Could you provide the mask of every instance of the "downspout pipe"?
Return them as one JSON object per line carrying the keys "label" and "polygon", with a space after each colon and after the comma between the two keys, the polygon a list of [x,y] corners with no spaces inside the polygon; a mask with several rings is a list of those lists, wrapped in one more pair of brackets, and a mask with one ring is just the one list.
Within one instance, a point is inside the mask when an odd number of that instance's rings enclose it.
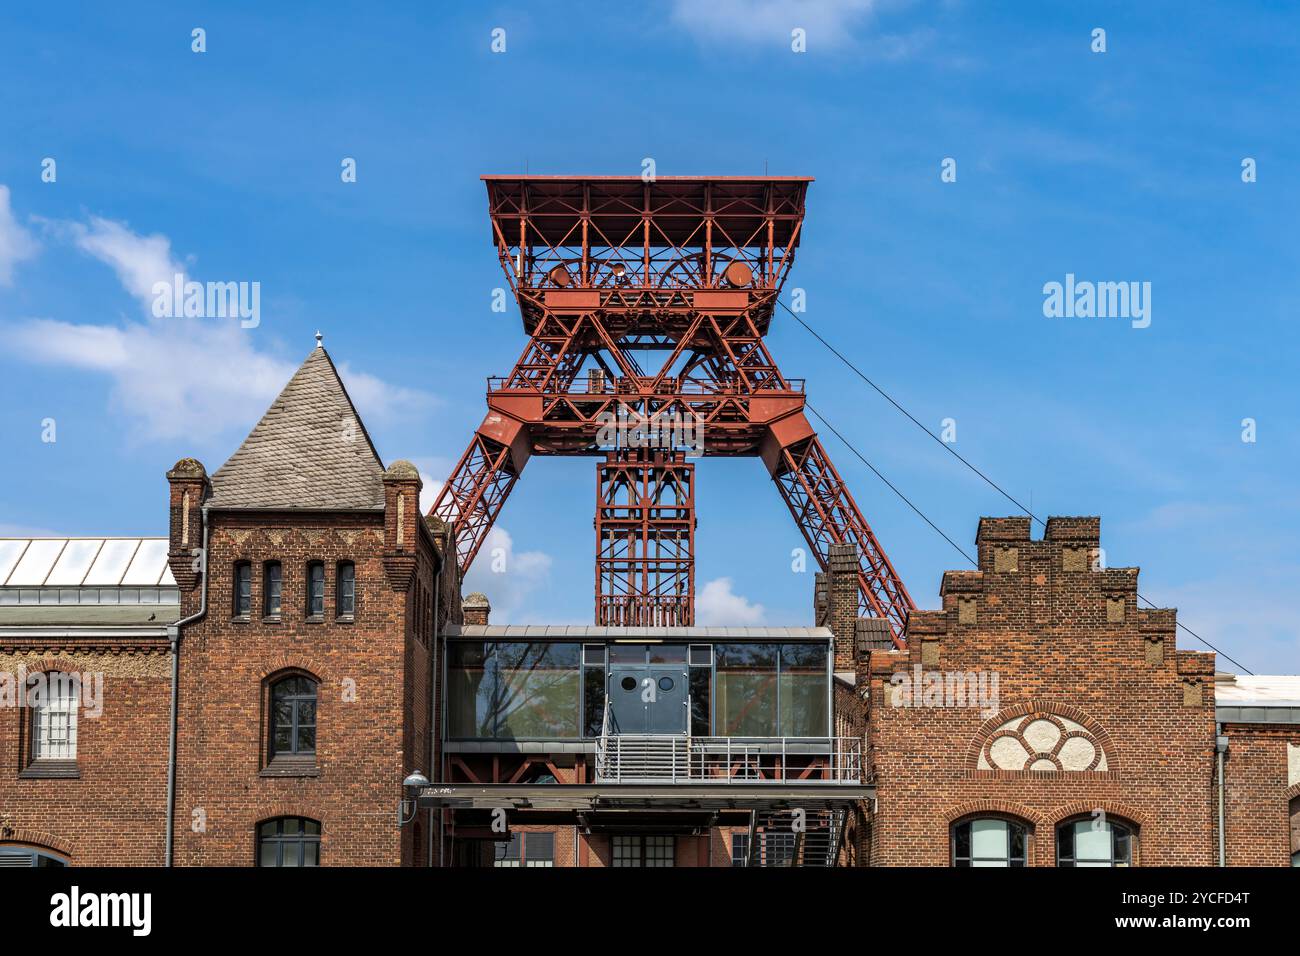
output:
{"label": "downspout pipe", "polygon": [[165,856],[165,867],[172,868],[174,861],[174,825],[177,767],[179,671],[179,663],[182,627],[203,618],[207,613],[208,595],[209,506],[205,504],[201,507],[202,540],[200,556],[202,581],[200,595],[200,606],[195,613],[179,620],[168,627],[172,662],[168,770],[166,808]]}
{"label": "downspout pipe", "polygon": [[1218,842],[1218,864],[1221,868],[1226,867],[1226,853],[1225,830],[1226,819],[1225,806],[1225,792],[1226,786],[1224,774],[1225,768],[1225,759],[1229,745],[1229,738],[1224,732],[1223,724],[1217,724],[1216,745],[1218,796],[1217,816],[1218,824],[1217,828]]}
{"label": "downspout pipe", "polygon": [[[430,658],[429,703],[428,711],[429,731],[429,775],[431,779],[440,779],[435,770],[435,760],[437,749],[439,728],[435,721],[435,700],[437,696],[439,668],[439,646],[441,631],[439,620],[440,589],[445,557],[442,553],[438,553],[439,561],[434,583],[432,628]],[[433,867],[434,824],[435,816],[441,812],[430,807],[428,813],[426,867]],[[438,845],[441,852],[441,838]]]}

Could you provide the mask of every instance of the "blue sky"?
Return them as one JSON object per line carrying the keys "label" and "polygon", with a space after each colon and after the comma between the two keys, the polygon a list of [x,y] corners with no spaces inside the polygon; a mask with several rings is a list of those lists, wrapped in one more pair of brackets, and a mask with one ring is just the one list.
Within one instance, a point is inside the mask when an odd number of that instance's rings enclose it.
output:
{"label": "blue sky", "polygon": [[[482,417],[485,376],[507,372],[525,343],[516,312],[492,313],[491,291],[502,283],[488,231],[482,172],[638,174],[647,156],[662,174],[814,175],[802,248],[789,284],[808,290],[807,320],[934,430],[954,418],[958,450],[1041,514],[1100,514],[1109,566],[1141,565],[1142,591],[1255,672],[1300,672],[1300,500],[1297,496],[1297,183],[1300,16],[1290,4],[770,2],[573,3],[566,12],[524,4],[317,4],[297,16],[257,3],[57,4],[7,14],[0,41],[0,533],[164,533],[166,467],[185,454],[218,468],[323,332],[385,460],[412,458],[433,483],[443,479]],[[702,620],[806,624],[812,577],[789,570],[800,537],[759,461],[707,459],[699,468],[698,574]],[[869,390],[788,317],[778,313],[768,344],[788,375],[807,377],[811,402],[962,546],[971,546],[978,516],[1015,509]],[[591,620],[593,460],[534,459],[501,516],[508,573],[473,572],[505,621],[584,622]],[[828,448],[920,607],[935,607],[941,572],[964,562],[830,435]],[[148,284],[175,268],[198,280],[260,282],[262,323],[150,317]],[[1070,273],[1084,280],[1151,282],[1151,322],[1043,316],[1043,286]],[[357,183],[340,182],[342,158],[357,159]],[[790,51],[791,28],[807,30],[807,53]],[[191,52],[192,28],[206,29],[207,52]],[[943,158],[957,160],[957,182],[940,181]],[[495,27],[506,30],[506,53],[490,52]],[[1243,158],[1257,161],[1257,182],[1242,182]],[[57,181],[41,181],[43,158],[56,159]],[[1242,442],[1242,419],[1256,419],[1257,441]],[[1106,29],[1106,53],[1090,51],[1096,27]],[[44,419],[55,419],[57,442],[41,441]]]}

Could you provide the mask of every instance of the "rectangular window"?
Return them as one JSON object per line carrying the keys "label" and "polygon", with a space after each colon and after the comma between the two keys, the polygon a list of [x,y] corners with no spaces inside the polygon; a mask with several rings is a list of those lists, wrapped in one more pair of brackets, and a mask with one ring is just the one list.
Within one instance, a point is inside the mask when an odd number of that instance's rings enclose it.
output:
{"label": "rectangular window", "polygon": [[494,867],[554,867],[554,834],[549,832],[513,832],[509,842],[495,844]]}
{"label": "rectangular window", "polygon": [[778,735],[786,737],[825,737],[828,733],[828,649],[825,645],[807,644],[782,644],[780,650],[780,672],[778,692],[779,704]]}
{"label": "rectangular window", "polygon": [[323,562],[311,562],[308,566],[308,602],[307,613],[309,617],[320,618],[324,616],[325,593],[325,575]]}
{"label": "rectangular window", "polygon": [[716,648],[716,704],[719,724],[718,735],[733,737],[777,737],[777,690],[778,644],[718,644]]}
{"label": "rectangular window", "polygon": [[749,843],[749,837],[748,833],[734,833],[731,838],[731,862],[733,867],[743,867],[747,865],[747,858]]}
{"label": "rectangular window", "polygon": [[41,676],[44,686],[37,694],[32,716],[32,739],[31,754],[32,760],[75,760],[77,753],[77,723],[80,692],[79,681],[71,674],[49,673]]}
{"label": "rectangular window", "polygon": [[579,644],[507,642],[454,642],[448,647],[449,735],[454,738],[538,739],[581,737],[582,685]]}
{"label": "rectangular window", "polygon": [[280,562],[272,562],[265,563],[264,570],[264,592],[263,596],[264,604],[264,616],[270,618],[278,618],[281,613],[282,581],[282,568]]}
{"label": "rectangular window", "polygon": [[[747,737],[826,737],[829,732],[828,694],[829,686],[829,654],[825,644],[719,644],[715,646],[716,680],[714,689],[718,736]],[[693,686],[692,703],[696,692]]]}
{"label": "rectangular window", "polygon": [[352,618],[355,613],[355,565],[351,562],[345,562],[338,563],[337,569],[336,592],[336,615],[341,618]]}
{"label": "rectangular window", "polygon": [[612,836],[612,866],[617,867],[673,867],[675,860],[675,838],[671,836]]}
{"label": "rectangular window", "polygon": [[240,562],[235,565],[235,571],[233,587],[233,614],[237,617],[248,617],[251,613],[251,566],[249,562]]}

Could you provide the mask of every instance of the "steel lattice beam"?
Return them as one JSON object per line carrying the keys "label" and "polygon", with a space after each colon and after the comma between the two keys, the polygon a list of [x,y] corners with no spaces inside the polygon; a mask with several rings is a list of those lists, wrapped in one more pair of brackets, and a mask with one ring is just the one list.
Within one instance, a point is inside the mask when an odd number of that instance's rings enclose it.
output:
{"label": "steel lattice beam", "polygon": [[[693,619],[693,495],[690,510],[691,535],[683,541],[669,520],[657,525],[622,514],[600,505],[608,491],[636,486],[651,495],[655,475],[647,447],[676,458],[687,448],[671,426],[689,422],[692,455],[761,456],[817,560],[825,568],[831,543],[852,542],[860,549],[860,609],[887,621],[900,647],[912,600],[804,415],[804,382],[784,377],[763,341],[784,280],[792,265],[802,226],[807,178],[662,178],[486,176],[493,241],[530,338],[509,376],[488,379],[488,414],[432,509],[455,528],[460,568],[467,571],[531,454],[609,456],[598,468],[596,618],[656,616],[683,624]],[[648,444],[628,437],[647,432],[655,436]]]}

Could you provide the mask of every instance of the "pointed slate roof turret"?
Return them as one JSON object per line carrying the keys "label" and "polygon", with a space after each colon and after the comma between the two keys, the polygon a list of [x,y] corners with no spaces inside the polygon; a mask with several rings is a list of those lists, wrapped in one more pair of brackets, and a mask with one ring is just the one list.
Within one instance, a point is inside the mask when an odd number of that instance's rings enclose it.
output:
{"label": "pointed slate roof turret", "polygon": [[317,345],[235,453],[211,477],[212,494],[208,505],[216,509],[384,510],[383,465],[319,336]]}

